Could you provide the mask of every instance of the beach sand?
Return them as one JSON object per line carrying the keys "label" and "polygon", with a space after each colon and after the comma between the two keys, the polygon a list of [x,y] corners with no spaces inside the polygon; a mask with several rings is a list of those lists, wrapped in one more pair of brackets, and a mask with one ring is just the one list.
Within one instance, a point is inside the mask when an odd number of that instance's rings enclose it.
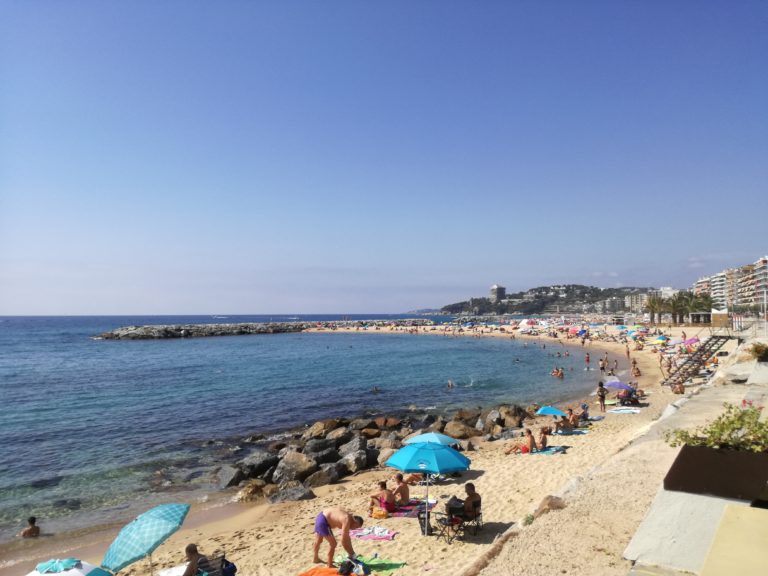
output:
{"label": "beach sand", "polygon": [[[484,530],[450,544],[420,535],[416,518],[366,519],[366,525],[379,525],[399,532],[394,541],[352,541],[358,554],[408,563],[396,573],[401,576],[472,573],[477,561],[492,550],[493,541],[505,533],[513,535],[482,575],[587,573],[594,574],[626,574],[630,566],[620,555],[640,521],[677,449],[667,447],[661,440],[642,458],[626,458],[626,448],[648,431],[668,403],[678,398],[658,385],[661,378],[656,356],[647,350],[632,353],[644,375],[636,380],[649,393],[648,404],[639,414],[608,414],[584,436],[551,436],[550,445],[568,445],[567,453],[556,455],[503,455],[507,442],[482,442],[478,451],[468,452],[473,466],[462,477],[430,488],[430,497],[438,497],[440,512],[449,495],[464,496],[463,483],[472,480],[483,499]],[[156,570],[183,563],[183,547],[195,541],[205,554],[223,549],[244,576],[284,576],[298,574],[312,567],[313,524],[316,514],[324,508],[340,506],[365,516],[368,499],[376,481],[391,479],[394,469],[375,469],[345,479],[341,483],[315,489],[317,499],[268,506],[261,504],[238,507],[236,512],[199,512],[152,555]],[[566,492],[567,509],[538,518],[531,526],[521,530],[524,517],[534,511],[544,496]],[[623,344],[595,342],[585,348],[592,356],[596,367],[598,354],[608,350],[610,364],[616,358],[622,371],[629,367]],[[98,564],[109,540],[69,551]],[[21,576],[32,568],[29,562],[0,570],[0,576]],[[134,576],[149,573],[147,561],[141,561],[120,572]],[[548,418],[538,418],[532,429],[552,421]],[[600,413],[593,396],[590,405],[592,415]],[[423,495],[424,488],[414,487],[411,496]],[[701,417],[714,417],[718,412],[712,409]],[[499,332],[481,337],[510,337]],[[666,332],[678,336],[682,329],[674,328]],[[216,515],[214,521],[205,521],[208,514]],[[548,337],[531,337],[549,343]],[[690,338],[694,329],[685,328]],[[319,554],[324,557],[326,543]]]}

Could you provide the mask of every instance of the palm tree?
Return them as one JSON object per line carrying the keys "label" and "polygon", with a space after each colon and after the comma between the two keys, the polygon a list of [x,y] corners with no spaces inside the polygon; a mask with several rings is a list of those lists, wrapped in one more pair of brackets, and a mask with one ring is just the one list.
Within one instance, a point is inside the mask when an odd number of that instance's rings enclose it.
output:
{"label": "palm tree", "polygon": [[657,312],[660,318],[661,314],[665,308],[665,301],[662,297],[658,296],[650,296],[647,301],[645,307],[645,311],[649,312],[650,316],[650,323],[654,325]]}
{"label": "palm tree", "polygon": [[691,300],[693,295],[686,291],[680,291],[670,298],[668,302],[669,304],[669,310],[672,315],[672,321],[676,324],[683,323],[685,315],[689,312]]}

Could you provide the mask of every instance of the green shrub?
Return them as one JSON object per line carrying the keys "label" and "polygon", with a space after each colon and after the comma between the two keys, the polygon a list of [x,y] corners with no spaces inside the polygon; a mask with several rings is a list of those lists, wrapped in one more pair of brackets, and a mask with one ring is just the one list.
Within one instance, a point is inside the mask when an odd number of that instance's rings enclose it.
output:
{"label": "green shrub", "polygon": [[691,446],[704,446],[716,449],[721,449],[760,452],[768,452],[768,422],[760,420],[762,407],[756,407],[745,401],[741,407],[725,403],[725,412],[713,421],[703,427],[691,431],[679,429],[671,430],[665,433],[665,440],[672,446],[686,445]]}
{"label": "green shrub", "polygon": [[526,515],[523,521],[523,526],[528,526],[532,524],[534,520],[534,516],[533,514],[529,514],[527,515]]}

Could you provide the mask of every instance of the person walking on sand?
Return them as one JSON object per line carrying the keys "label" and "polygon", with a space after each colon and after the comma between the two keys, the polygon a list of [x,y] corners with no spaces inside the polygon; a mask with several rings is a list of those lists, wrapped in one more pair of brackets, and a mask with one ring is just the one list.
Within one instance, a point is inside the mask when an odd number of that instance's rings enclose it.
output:
{"label": "person walking on sand", "polygon": [[603,382],[601,380],[598,384],[597,393],[598,398],[601,412],[605,412],[605,399],[607,395],[607,390],[604,386]]}
{"label": "person walking on sand", "polygon": [[585,355],[585,360],[584,358],[585,364],[585,370],[589,370],[590,368],[590,354],[587,352]]}
{"label": "person walking on sand", "polygon": [[351,543],[350,530],[361,528],[363,524],[363,518],[359,516],[354,516],[349,512],[341,508],[328,508],[317,515],[315,522],[314,531],[316,535],[314,546],[314,555],[313,562],[318,563],[322,562],[319,557],[319,549],[323,539],[327,540],[330,547],[327,558],[327,566],[333,569],[333,558],[337,543],[332,531],[333,527],[342,531],[341,541],[343,547],[350,557],[355,557],[355,553]]}

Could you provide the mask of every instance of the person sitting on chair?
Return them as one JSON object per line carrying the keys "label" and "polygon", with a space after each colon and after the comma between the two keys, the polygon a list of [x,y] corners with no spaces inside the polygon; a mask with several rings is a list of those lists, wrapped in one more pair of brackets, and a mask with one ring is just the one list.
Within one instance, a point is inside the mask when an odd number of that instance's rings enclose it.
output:
{"label": "person sitting on chair", "polygon": [[474,519],[480,507],[481,497],[476,491],[474,484],[469,481],[465,486],[466,497],[464,501],[463,517],[469,520]]}
{"label": "person sitting on chair", "polygon": [[207,557],[199,553],[197,546],[191,543],[185,547],[185,553],[188,563],[183,575],[184,576],[195,576],[199,571],[213,573],[214,569]]}

